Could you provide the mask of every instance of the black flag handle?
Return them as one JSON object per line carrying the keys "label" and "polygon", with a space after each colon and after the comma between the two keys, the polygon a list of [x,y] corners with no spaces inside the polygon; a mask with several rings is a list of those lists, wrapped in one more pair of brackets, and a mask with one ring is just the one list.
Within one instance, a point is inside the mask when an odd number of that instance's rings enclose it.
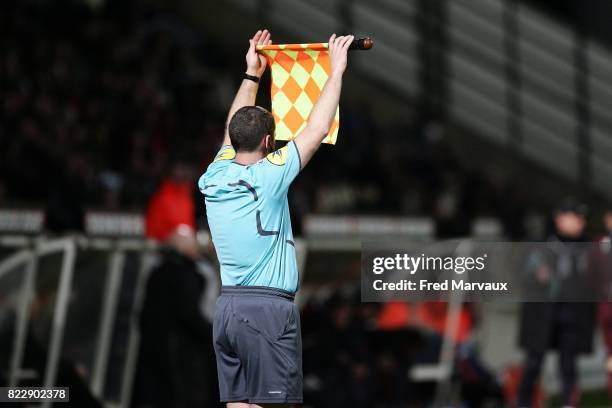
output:
{"label": "black flag handle", "polygon": [[368,50],[372,48],[374,44],[374,43],[373,39],[369,37],[364,37],[366,38],[354,39],[353,41],[349,47],[349,50]]}

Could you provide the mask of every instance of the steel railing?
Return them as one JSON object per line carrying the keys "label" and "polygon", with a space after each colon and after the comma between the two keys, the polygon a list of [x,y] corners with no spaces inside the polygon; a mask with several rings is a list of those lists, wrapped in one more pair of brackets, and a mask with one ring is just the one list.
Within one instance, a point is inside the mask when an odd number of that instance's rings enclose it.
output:
{"label": "steel railing", "polygon": [[[113,336],[121,287],[121,278],[124,268],[126,251],[134,251],[139,253],[140,259],[137,280],[134,290],[134,301],[130,316],[127,350],[121,373],[121,390],[119,400],[110,402],[121,407],[127,407],[131,398],[132,384],[135,373],[139,343],[138,317],[144,294],[148,272],[153,265],[154,253],[157,245],[153,242],[142,239],[118,239],[75,236],[49,239],[42,237],[0,235],[0,246],[14,248],[16,252],[0,261],[0,279],[12,271],[20,270],[23,275],[20,282],[19,295],[16,307],[16,321],[9,366],[9,386],[13,387],[18,386],[23,374],[27,373],[22,365],[27,340],[31,306],[34,294],[39,261],[41,257],[57,253],[63,254],[52,316],[52,324],[46,363],[42,383],[47,388],[55,385],[61,354],[75,266],[77,248],[109,252],[105,282],[102,295],[102,304],[93,361],[89,383],[93,394],[102,401],[106,400],[104,393]],[[42,403],[42,407],[51,406],[47,403]]]}

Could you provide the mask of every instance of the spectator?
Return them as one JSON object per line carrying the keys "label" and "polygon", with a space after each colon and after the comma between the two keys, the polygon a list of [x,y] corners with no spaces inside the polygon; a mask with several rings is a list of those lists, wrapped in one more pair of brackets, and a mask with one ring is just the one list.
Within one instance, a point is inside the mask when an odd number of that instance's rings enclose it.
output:
{"label": "spectator", "polygon": [[547,241],[546,249],[539,248],[530,255],[527,262],[526,283],[548,302],[527,302],[522,304],[519,339],[520,345],[527,354],[523,377],[519,390],[518,403],[520,407],[532,406],[533,391],[539,377],[545,355],[548,349],[553,348],[558,351],[560,374],[562,384],[561,397],[563,406],[572,407],[577,406],[579,397],[576,359],[580,353],[591,353],[595,324],[595,308],[593,303],[581,302],[571,302],[573,296],[579,295],[579,289],[583,282],[588,282],[588,252],[584,244],[587,240],[585,235],[586,213],[585,207],[572,198],[567,198],[561,202],[553,214],[553,230]]}
{"label": "spectator", "polygon": [[604,214],[603,221],[605,228],[605,233],[596,242],[594,261],[594,267],[598,273],[602,277],[604,292],[602,295],[602,301],[599,306],[599,317],[600,325],[608,355],[606,363],[608,394],[612,401],[612,304],[609,300],[612,290],[612,206],[608,206]]}
{"label": "spectator", "polygon": [[200,257],[195,231],[195,212],[193,194],[193,170],[184,160],[176,159],[170,166],[168,177],[164,178],[158,190],[151,198],[146,217],[146,235],[164,244],[159,265],[152,271],[148,281],[140,319],[142,338],[133,402],[133,407],[213,407],[218,402],[214,355],[212,345],[212,323],[206,319],[202,309],[202,298],[209,282],[199,271],[197,262]]}
{"label": "spectator", "polygon": [[183,225],[194,231],[196,226],[193,192],[195,185],[193,181],[193,172],[189,165],[180,161],[176,161],[171,167],[168,177],[162,180],[161,184],[158,190],[151,199],[147,209],[146,218],[146,233],[147,237],[157,240],[162,241],[169,237],[174,230],[180,225]]}
{"label": "spectator", "polygon": [[212,325],[203,316],[200,306],[200,299],[207,283],[197,270],[195,259],[198,255],[197,245],[193,231],[187,225],[180,225],[166,241],[168,245],[163,252],[160,264],[152,271],[148,281],[140,322],[142,336],[138,366],[135,383],[133,407],[181,408],[218,406],[215,365],[212,344]]}

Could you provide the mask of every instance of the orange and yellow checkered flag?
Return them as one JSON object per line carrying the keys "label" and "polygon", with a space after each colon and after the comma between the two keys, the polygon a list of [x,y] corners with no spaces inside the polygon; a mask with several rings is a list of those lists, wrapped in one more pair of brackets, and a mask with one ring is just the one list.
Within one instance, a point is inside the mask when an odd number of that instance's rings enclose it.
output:
{"label": "orange and yellow checkered flag", "polygon": [[[265,55],[271,68],[272,82],[271,87],[272,111],[276,124],[275,139],[280,140],[292,140],[305,126],[308,118],[327,80],[331,70],[327,43],[310,43],[306,44],[286,44],[258,45],[256,50]],[[324,138],[323,143],[335,144],[339,127],[339,110],[338,108],[329,134]]]}

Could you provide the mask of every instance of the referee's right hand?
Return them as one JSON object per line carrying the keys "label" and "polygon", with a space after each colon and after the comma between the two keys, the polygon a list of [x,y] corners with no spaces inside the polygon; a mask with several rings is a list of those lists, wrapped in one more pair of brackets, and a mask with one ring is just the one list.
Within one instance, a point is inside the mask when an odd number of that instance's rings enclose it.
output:
{"label": "referee's right hand", "polygon": [[247,70],[246,73],[254,76],[261,77],[266,68],[267,60],[265,56],[257,53],[256,48],[257,45],[268,45],[272,43],[270,32],[266,29],[257,31],[249,41],[249,48],[246,55]]}

